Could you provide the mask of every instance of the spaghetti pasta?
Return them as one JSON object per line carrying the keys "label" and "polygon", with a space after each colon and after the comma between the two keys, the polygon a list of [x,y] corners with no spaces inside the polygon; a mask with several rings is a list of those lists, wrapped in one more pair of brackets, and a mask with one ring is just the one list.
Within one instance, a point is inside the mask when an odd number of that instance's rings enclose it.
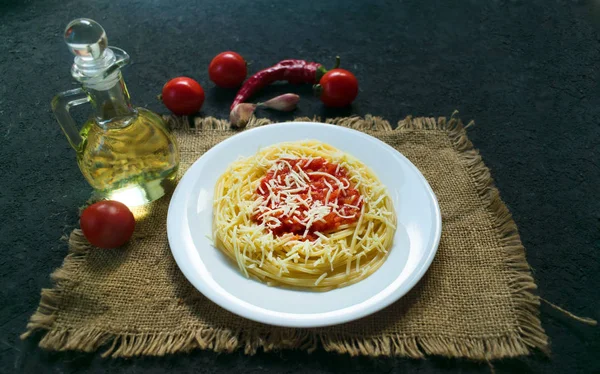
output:
{"label": "spaghetti pasta", "polygon": [[355,158],[329,145],[316,141],[308,140],[277,144],[260,150],[256,155],[235,160],[218,180],[215,189],[213,213],[213,238],[216,246],[239,267],[243,274],[271,285],[324,291],[353,284],[369,276],[383,264],[391,247],[396,225],[396,217],[391,198],[386,189],[371,170]]}

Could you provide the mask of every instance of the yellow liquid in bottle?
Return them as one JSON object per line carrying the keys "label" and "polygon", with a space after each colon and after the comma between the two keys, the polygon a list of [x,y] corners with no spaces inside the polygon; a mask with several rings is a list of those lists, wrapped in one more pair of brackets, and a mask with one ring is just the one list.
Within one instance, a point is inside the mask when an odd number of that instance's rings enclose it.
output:
{"label": "yellow liquid in bottle", "polygon": [[162,119],[152,112],[142,108],[137,108],[137,116],[127,124],[112,123],[105,130],[92,119],[85,123],[81,131],[83,141],[77,153],[78,164],[85,178],[101,197],[117,200],[131,206],[141,205],[159,198],[172,188],[179,163],[179,154],[175,140],[166,127]]}

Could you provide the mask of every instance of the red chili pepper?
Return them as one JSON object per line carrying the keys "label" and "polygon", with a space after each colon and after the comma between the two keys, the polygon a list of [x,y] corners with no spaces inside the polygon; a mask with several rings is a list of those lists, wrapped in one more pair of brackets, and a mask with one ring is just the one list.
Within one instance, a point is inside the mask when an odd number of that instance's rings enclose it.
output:
{"label": "red chili pepper", "polygon": [[[285,81],[296,84],[305,83],[315,84],[319,82],[321,77],[328,71],[320,64],[315,62],[308,62],[304,60],[283,60],[275,65],[258,72],[248,79],[239,90],[231,106],[231,111],[239,104],[245,101],[258,91],[268,85],[276,81]],[[336,57],[336,68],[339,64],[339,57]]]}

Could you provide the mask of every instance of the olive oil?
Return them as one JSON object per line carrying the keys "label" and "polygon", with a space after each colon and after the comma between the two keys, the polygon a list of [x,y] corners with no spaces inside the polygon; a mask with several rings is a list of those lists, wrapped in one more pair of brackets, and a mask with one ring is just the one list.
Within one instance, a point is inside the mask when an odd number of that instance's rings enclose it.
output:
{"label": "olive oil", "polygon": [[[112,123],[110,127],[106,128],[101,127],[93,119],[86,122],[81,131],[82,142],[77,153],[77,159],[81,172],[92,187],[103,197],[111,198],[118,197],[119,192],[138,189],[137,194],[134,190],[128,199],[139,200],[137,203],[144,203],[160,197],[171,187],[177,171],[179,162],[179,154],[175,141],[169,131],[164,125],[162,119],[152,112],[142,108],[136,108],[137,114],[134,119],[125,125]],[[135,200],[128,202],[137,205]]]}
{"label": "olive oil", "polygon": [[[131,206],[141,205],[160,198],[173,186],[179,163],[179,151],[176,141],[161,117],[146,109],[133,107],[125,84],[120,69],[129,62],[129,55],[119,48],[109,47],[104,29],[95,21],[88,19],[76,19],[66,27],[64,38],[71,52],[76,56],[71,69],[72,75],[83,87],[59,93],[52,101],[53,111],[70,144],[76,151],[78,165],[84,177],[94,189],[96,197],[117,200]],[[91,103],[94,112],[79,131],[69,112],[70,107]]]}

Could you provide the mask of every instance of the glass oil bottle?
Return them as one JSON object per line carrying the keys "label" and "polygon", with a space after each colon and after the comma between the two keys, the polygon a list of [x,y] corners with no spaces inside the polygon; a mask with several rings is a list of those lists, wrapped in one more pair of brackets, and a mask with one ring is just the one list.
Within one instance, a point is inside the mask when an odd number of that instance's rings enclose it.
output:
{"label": "glass oil bottle", "polygon": [[[133,107],[120,70],[130,59],[126,52],[116,47],[108,47],[106,33],[98,23],[89,19],[76,19],[67,26],[64,37],[69,49],[75,56],[71,71],[73,76],[83,87],[59,93],[52,101],[53,112],[69,142],[76,152],[78,165],[84,177],[93,188],[97,197],[121,201],[130,206],[142,205],[162,197],[173,186],[179,163],[179,151],[174,137],[161,117],[146,109]],[[94,110],[90,118],[79,130],[69,112],[70,107],[90,103]]]}

